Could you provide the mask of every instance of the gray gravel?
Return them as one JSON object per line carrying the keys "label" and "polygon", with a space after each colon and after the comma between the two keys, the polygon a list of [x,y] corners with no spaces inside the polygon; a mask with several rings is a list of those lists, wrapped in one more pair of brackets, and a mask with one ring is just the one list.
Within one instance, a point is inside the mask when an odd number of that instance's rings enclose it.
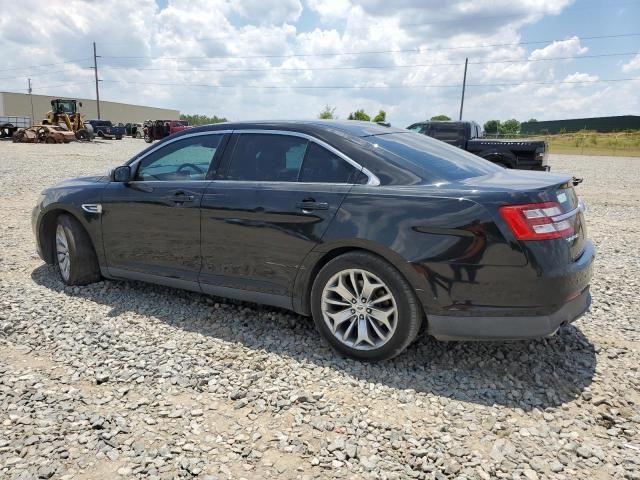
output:
{"label": "gray gravel", "polygon": [[127,139],[93,144],[35,145],[0,144],[0,479],[163,478],[455,478],[459,479],[518,478],[640,478],[640,325],[637,319],[640,303],[640,158],[553,156],[552,168],[586,178],[579,190],[588,207],[588,227],[598,247],[593,311],[549,340],[506,343],[448,343],[422,338],[394,361],[372,365],[338,358],[321,342],[309,320],[280,310],[233,302],[141,283],[105,281],[83,288],[66,288],[51,268],[44,266],[35,253],[29,214],[41,189],[67,177],[106,171],[145,146],[144,142]]}

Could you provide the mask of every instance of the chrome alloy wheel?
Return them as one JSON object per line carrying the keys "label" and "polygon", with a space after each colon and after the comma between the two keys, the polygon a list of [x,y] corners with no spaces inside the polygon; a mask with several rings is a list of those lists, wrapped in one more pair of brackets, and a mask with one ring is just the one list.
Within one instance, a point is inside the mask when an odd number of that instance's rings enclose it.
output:
{"label": "chrome alloy wheel", "polygon": [[370,350],[380,348],[391,339],[397,327],[398,315],[396,301],[388,286],[376,276],[369,272],[361,269],[347,269],[339,272],[332,276],[323,290],[321,307],[324,320],[334,337],[347,346],[359,350]]}
{"label": "chrome alloy wheel", "polygon": [[70,259],[68,242],[66,233],[62,225],[58,225],[56,231],[56,250],[58,263],[62,278],[66,281],[68,281],[70,273]]}

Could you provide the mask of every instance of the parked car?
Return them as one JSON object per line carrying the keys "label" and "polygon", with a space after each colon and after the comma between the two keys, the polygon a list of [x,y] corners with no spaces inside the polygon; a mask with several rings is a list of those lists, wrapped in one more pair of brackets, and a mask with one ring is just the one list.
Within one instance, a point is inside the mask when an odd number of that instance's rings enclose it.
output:
{"label": "parked car", "polygon": [[472,153],[507,168],[530,170],[537,170],[550,171],[547,158],[548,146],[545,141],[519,140],[500,140],[483,138],[481,128],[476,122],[464,121],[429,121],[412,124],[408,129],[435,138]]}
{"label": "parked car", "polygon": [[65,129],[59,126],[49,125],[35,125],[25,129],[20,129],[13,134],[12,142],[19,143],[68,143],[76,139],[74,132]]}
{"label": "parked car", "polygon": [[155,140],[158,140],[187,129],[191,128],[187,121],[167,120],[150,120],[145,122],[144,121],[143,136],[146,143],[151,143]]}
{"label": "parked car", "polygon": [[142,138],[143,134],[143,128],[144,128],[142,123],[128,123],[126,124],[125,125],[125,134],[134,138]]}
{"label": "parked car", "polygon": [[125,134],[125,130],[124,126],[119,126],[113,125],[112,121],[104,120],[99,120],[95,119],[93,120],[89,120],[85,122],[91,125],[94,131],[96,136],[100,138],[121,140]]}
{"label": "parked car", "polygon": [[184,131],[142,151],[107,175],[69,180],[44,191],[33,212],[32,220],[40,256],[48,263],[56,265],[65,284],[82,285],[106,278],[139,280],[290,309],[304,315],[312,315],[319,331],[337,351],[362,360],[381,360],[399,355],[415,338],[424,322],[428,333],[440,339],[522,339],[547,336],[581,315],[589,306],[594,245],[586,236],[583,209],[569,175],[507,170],[454,147],[414,132],[363,122],[318,120],[295,122],[252,122],[209,125]]}

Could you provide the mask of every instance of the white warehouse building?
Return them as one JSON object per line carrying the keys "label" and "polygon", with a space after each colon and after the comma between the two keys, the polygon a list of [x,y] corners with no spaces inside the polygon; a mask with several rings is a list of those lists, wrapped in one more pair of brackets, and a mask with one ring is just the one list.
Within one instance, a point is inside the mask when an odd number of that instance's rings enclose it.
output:
{"label": "white warehouse building", "polygon": [[[46,95],[31,95],[23,93],[9,92],[0,92],[0,116],[30,117],[34,123],[39,123],[46,118],[46,113],[51,110],[51,100],[57,98],[68,99],[69,97],[58,97]],[[178,120],[181,113],[177,110],[144,106],[107,101],[100,100],[100,118],[106,120],[125,123],[134,122],[142,122],[146,120]],[[80,112],[86,120],[98,118],[96,99],[77,98],[82,104]]]}

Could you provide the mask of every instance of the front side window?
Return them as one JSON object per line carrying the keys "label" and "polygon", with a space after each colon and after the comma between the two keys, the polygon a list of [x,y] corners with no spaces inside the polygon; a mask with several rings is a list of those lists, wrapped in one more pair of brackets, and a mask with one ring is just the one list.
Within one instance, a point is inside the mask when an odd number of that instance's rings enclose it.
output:
{"label": "front side window", "polygon": [[306,152],[308,141],[303,138],[293,136],[274,134],[240,134],[232,157],[227,178],[231,180],[252,181],[271,181],[294,182],[298,179],[298,175]]}
{"label": "front side window", "polygon": [[164,181],[187,180],[205,180],[212,161],[223,136],[219,134],[208,134],[189,137],[172,142],[150,154],[141,161],[136,177],[137,181]]}
{"label": "front side window", "polygon": [[300,174],[300,182],[352,183],[358,169],[325,148],[315,143],[310,143],[302,167]]}

